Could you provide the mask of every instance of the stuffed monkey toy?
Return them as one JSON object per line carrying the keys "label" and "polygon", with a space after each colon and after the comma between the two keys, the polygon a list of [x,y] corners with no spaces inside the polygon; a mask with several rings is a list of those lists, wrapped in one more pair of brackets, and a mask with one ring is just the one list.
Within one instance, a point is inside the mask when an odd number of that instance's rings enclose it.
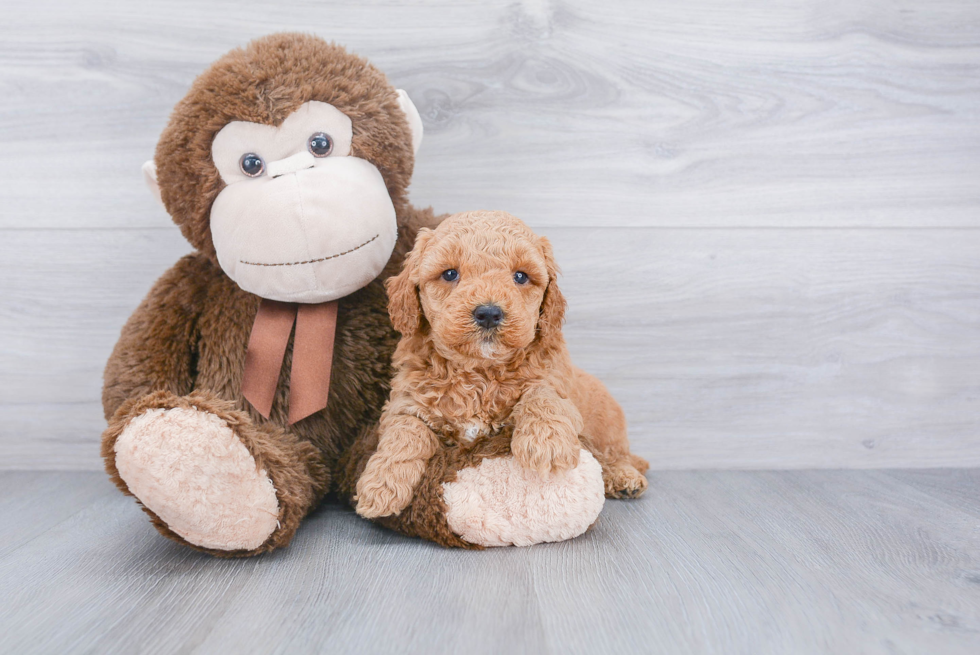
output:
{"label": "stuffed monkey toy", "polygon": [[[399,340],[389,317],[384,280],[399,273],[420,229],[437,227],[442,217],[408,204],[407,191],[422,133],[421,118],[409,99],[368,62],[318,38],[299,34],[276,34],[224,55],[199,77],[174,110],[143,176],[195,250],[163,275],[125,325],[104,373],[103,406],[108,425],[102,437],[102,454],[110,477],[125,494],[134,495],[160,533],[192,548],[225,557],[257,555],[288,544],[303,519],[333,487],[352,500],[358,478],[378,446],[377,422],[390,391],[392,355]],[[377,520],[389,528],[453,546],[474,547],[564,539],[582,531],[568,523],[568,516],[595,516],[602,503],[602,483],[597,464],[577,486],[589,488],[586,496],[552,482],[546,516],[514,516],[509,505],[523,504],[526,482],[498,465],[509,461],[510,435],[502,434],[465,448],[443,450],[431,459],[407,509]],[[504,492],[489,502],[464,502],[466,523],[488,538],[477,538],[447,522],[445,493],[453,487],[457,496],[482,486]],[[451,485],[461,479],[476,479],[476,487]],[[528,517],[535,523],[533,535],[521,528]]]}
{"label": "stuffed monkey toy", "polygon": [[229,52],[198,77],[175,109],[143,174],[196,252],[185,257],[159,279],[125,325],[104,373],[103,407],[109,425],[102,437],[102,454],[110,477],[124,493],[135,496],[162,535],[218,556],[249,556],[287,545],[301,521],[331,487],[331,474],[341,453],[364,426],[376,421],[389,389],[391,355],[398,340],[387,314],[383,280],[398,271],[419,227],[438,225],[439,217],[409,205],[406,194],[422,132],[420,116],[409,99],[368,62],[318,38],[299,34],[276,34]]}

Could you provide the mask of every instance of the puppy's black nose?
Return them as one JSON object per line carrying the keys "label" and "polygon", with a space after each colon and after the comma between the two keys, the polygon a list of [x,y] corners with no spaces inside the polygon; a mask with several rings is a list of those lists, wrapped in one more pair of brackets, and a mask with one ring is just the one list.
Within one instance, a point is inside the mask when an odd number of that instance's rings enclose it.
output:
{"label": "puppy's black nose", "polygon": [[476,307],[473,311],[473,317],[476,323],[481,327],[485,329],[494,329],[500,324],[504,316],[504,312],[498,305],[486,304]]}

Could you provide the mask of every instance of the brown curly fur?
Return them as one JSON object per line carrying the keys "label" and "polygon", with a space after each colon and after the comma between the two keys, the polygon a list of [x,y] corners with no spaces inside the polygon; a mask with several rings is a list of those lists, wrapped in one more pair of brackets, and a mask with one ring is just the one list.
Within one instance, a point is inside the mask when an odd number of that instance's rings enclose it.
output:
{"label": "brown curly fur", "polygon": [[[545,475],[576,467],[581,446],[587,447],[602,465],[607,496],[638,496],[646,489],[646,461],[629,453],[624,413],[599,380],[573,366],[560,330],[566,303],[557,285],[558,271],[548,239],[534,235],[519,219],[503,212],[469,212],[448,217],[435,231],[422,230],[401,274],[387,282],[391,319],[402,335],[393,359],[396,372],[389,401],[379,423],[377,446],[356,482],[357,512],[369,518],[396,515],[408,507],[433,458],[446,445],[465,448],[475,435],[488,437],[512,428],[509,449],[520,463]],[[504,320],[496,330],[481,329],[471,316],[477,306],[491,303],[503,308]],[[458,279],[450,282],[441,277],[448,268],[458,270]],[[529,276],[527,284],[516,284],[514,274],[521,270]]]}
{"label": "brown curly fur", "polygon": [[[130,419],[149,409],[193,405],[222,417],[272,478],[279,499],[281,525],[261,547],[247,552],[209,551],[222,556],[254,555],[287,544],[302,519],[330,488],[332,468],[360,430],[376,422],[389,391],[390,359],[398,338],[390,323],[382,280],[399,270],[419,228],[439,224],[431,209],[418,210],[407,203],[406,193],[414,164],[410,128],[398,104],[396,92],[382,73],[364,60],[318,38],[297,34],[278,34],[259,39],[220,58],[194,82],[187,96],[177,105],[160,140],[155,157],[162,197],[171,216],[198,252],[186,256],[160,278],[126,324],[104,371],[103,406],[109,425],[103,436],[102,450],[108,475],[126,494],[130,492],[115,467],[113,444]],[[328,408],[289,427],[287,419],[288,374],[291,369],[292,343],[288,347],[270,419],[265,419],[243,400],[240,390],[249,333],[261,299],[240,289],[217,265],[208,222],[210,207],[223,185],[211,159],[211,140],[228,121],[241,120],[277,125],[297,107],[309,100],[331,103],[349,116],[353,124],[352,155],[371,161],[381,172],[396,209],[400,237],[385,270],[366,287],[340,300]],[[187,543],[151,515],[163,535]]]}

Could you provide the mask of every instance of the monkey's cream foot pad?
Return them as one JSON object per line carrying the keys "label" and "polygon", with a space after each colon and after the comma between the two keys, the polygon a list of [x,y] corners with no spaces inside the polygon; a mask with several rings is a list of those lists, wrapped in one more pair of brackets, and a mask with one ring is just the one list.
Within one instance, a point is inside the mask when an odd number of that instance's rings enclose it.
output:
{"label": "monkey's cream foot pad", "polygon": [[457,480],[443,485],[449,528],[470,543],[486,546],[525,546],[538,543],[562,541],[581,535],[595,522],[603,506],[604,494],[601,466],[588,451],[582,449],[578,466],[570,471],[544,478],[536,472],[524,468],[512,457],[486,459],[478,466],[464,469],[457,474]]}
{"label": "monkey's cream foot pad", "polygon": [[223,550],[251,550],[263,544],[277,527],[278,503],[274,487],[266,471],[258,470],[250,452],[225,422],[213,414],[188,408],[150,410],[130,421],[115,443],[116,467],[130,491],[174,532],[192,544],[202,547]]}

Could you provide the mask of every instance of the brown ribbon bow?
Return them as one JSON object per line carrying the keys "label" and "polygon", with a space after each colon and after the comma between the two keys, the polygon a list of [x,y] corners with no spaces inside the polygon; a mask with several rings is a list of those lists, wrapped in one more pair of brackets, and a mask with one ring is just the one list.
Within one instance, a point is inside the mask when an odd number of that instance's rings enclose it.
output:
{"label": "brown ribbon bow", "polygon": [[338,301],[315,304],[301,304],[262,299],[254,321],[247,349],[242,388],[243,395],[263,417],[269,418],[289,338],[295,322],[295,334],[290,377],[288,423],[292,424],[326,407],[329,395],[330,376],[338,308]]}

